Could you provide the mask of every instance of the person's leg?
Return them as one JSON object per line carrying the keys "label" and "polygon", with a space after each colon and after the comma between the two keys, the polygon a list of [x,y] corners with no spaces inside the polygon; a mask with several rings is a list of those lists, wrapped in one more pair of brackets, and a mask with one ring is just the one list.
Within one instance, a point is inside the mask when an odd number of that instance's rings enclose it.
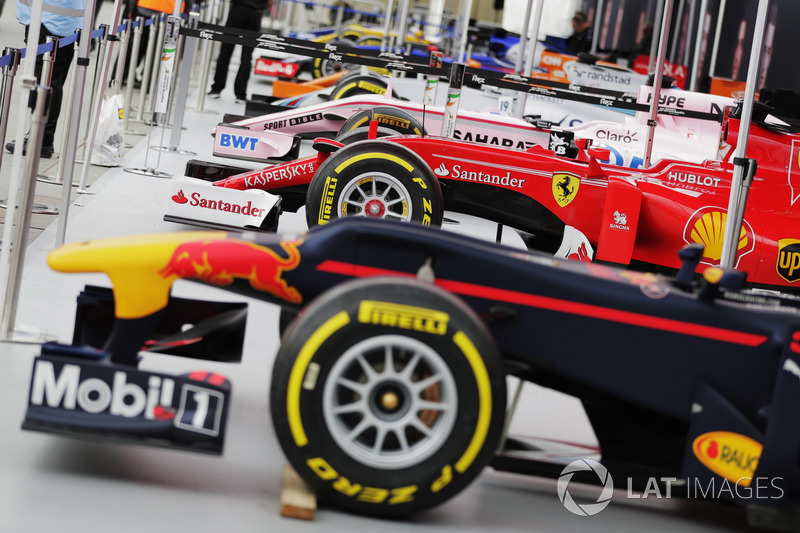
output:
{"label": "person's leg", "polygon": [[[252,69],[252,58],[254,47],[241,47],[241,59],[239,68],[234,83],[234,89],[236,97],[240,99],[247,99],[247,88],[249,79]],[[242,29],[253,31],[260,31],[261,27],[261,20],[260,15],[256,16],[257,11],[250,11],[250,14],[243,21]]]}
{"label": "person's leg", "polygon": [[51,81],[51,100],[48,120],[45,127],[42,146],[45,147],[53,147],[56,129],[61,110],[63,97],[63,91],[74,56],[74,46],[68,45],[58,49],[55,58],[53,65]]}
{"label": "person's leg", "polygon": [[[223,42],[220,46],[220,50],[217,59],[213,82],[210,93],[220,93],[225,88],[226,84],[229,66],[235,45]],[[230,28],[237,27],[236,23],[238,16],[238,11],[236,6],[231,6],[225,26]]]}

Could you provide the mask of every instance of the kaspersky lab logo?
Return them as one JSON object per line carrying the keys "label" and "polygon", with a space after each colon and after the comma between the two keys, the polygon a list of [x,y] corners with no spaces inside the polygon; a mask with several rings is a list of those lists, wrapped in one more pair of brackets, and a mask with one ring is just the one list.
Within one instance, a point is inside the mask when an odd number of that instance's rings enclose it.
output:
{"label": "kaspersky lab logo", "polygon": [[[557,491],[559,499],[568,511],[580,516],[592,516],[602,511],[610,502],[613,495],[614,486],[611,476],[603,465],[590,459],[583,459],[574,461],[565,467],[559,477],[557,484]],[[574,500],[569,491],[569,485],[575,472],[595,472],[604,488],[595,503],[587,503],[579,504]]]}

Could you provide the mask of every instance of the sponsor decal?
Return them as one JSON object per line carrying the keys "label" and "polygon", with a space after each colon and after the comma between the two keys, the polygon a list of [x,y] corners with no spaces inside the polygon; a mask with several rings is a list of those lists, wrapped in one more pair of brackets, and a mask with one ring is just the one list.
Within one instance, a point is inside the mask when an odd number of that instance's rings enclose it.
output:
{"label": "sponsor decal", "polygon": [[191,192],[190,199],[185,196],[183,190],[179,190],[179,192],[171,197],[172,201],[179,204],[184,204],[188,203],[190,206],[221,211],[229,213],[246,215],[256,217],[260,217],[264,209],[253,207],[251,200],[245,204],[224,202],[225,201],[204,198],[199,192]]}
{"label": "sponsor decal", "polygon": [[276,130],[284,128],[287,126],[287,120],[283,119],[265,123],[263,127],[264,130]]}
{"label": "sponsor decal", "polygon": [[261,75],[271,75],[283,77],[295,77],[299,69],[299,64],[295,63],[286,63],[265,58],[257,58],[255,64],[254,73]]}
{"label": "sponsor decal", "polygon": [[671,182],[694,185],[699,185],[709,187],[718,187],[721,180],[721,178],[706,176],[684,172],[671,171],[668,175],[668,181]]}
{"label": "sponsor decal", "polygon": [[250,151],[255,151],[256,146],[258,143],[258,138],[231,134],[227,133],[221,133],[219,145],[222,147],[226,147]]}
{"label": "sponsor decal", "polygon": [[569,148],[574,138],[574,133],[570,132],[561,132],[551,131],[549,138],[549,142],[548,149],[554,152],[558,156],[567,156]]}
{"label": "sponsor decal", "polygon": [[315,113],[313,114],[296,117],[289,118],[288,123],[291,126],[299,125],[308,123],[318,121],[323,119],[322,113]]}
{"label": "sponsor decal", "polygon": [[630,231],[630,228],[627,224],[627,214],[616,211],[613,213],[614,221],[608,226],[612,229],[620,230],[625,231]]}
{"label": "sponsor decal", "polygon": [[[721,258],[725,224],[727,217],[726,209],[715,207],[702,207],[690,216],[684,229],[684,241],[688,244],[700,243],[704,245],[704,251],[700,262],[713,266],[719,266]],[[755,244],[754,232],[748,222],[743,221],[737,249],[737,257],[734,268],[743,256],[753,251]]]}
{"label": "sponsor decal", "polygon": [[517,140],[504,137],[500,137],[486,133],[466,131],[455,129],[453,135],[453,139],[484,144],[526,150],[534,146],[536,142],[525,140]]}
{"label": "sponsor decal", "polygon": [[358,321],[362,323],[392,327],[440,335],[444,335],[447,331],[448,322],[450,317],[447,313],[435,310],[413,306],[377,301],[364,300],[360,303],[358,313]]}
{"label": "sponsor decal", "polygon": [[788,183],[790,187],[790,204],[794,205],[798,198],[800,198],[800,141],[796,140],[793,140],[791,145],[790,160],[788,165],[789,169],[788,176]]}
{"label": "sponsor decal", "polygon": [[792,283],[800,280],[800,239],[785,238],[778,241],[778,252],[776,264],[776,269],[779,276],[787,282]]}
{"label": "sponsor decal", "polygon": [[554,173],[552,180],[552,190],[555,201],[561,207],[565,207],[571,203],[577,195],[580,184],[580,178],[575,175],[567,173]]}
{"label": "sponsor decal", "polygon": [[351,481],[337,472],[323,457],[314,457],[306,460],[306,464],[311,471],[324,481],[330,481],[334,489],[347,496],[365,502],[378,504],[385,503],[391,505],[414,501],[413,495],[418,489],[417,485],[412,485],[390,489],[367,486]]}
{"label": "sponsor decal", "polygon": [[386,88],[364,81],[359,81],[357,84],[358,88],[368,91],[373,93],[382,95],[386,93]]}
{"label": "sponsor decal", "polygon": [[326,224],[330,219],[337,183],[337,178],[332,178],[328,176],[325,181],[324,190],[318,216],[318,224]]}
{"label": "sponsor decal", "polygon": [[608,129],[598,129],[596,132],[597,139],[629,144],[638,142],[637,133],[626,129],[624,132],[615,132]]}
{"label": "sponsor decal", "polygon": [[762,444],[746,436],[732,432],[718,431],[703,434],[697,437],[692,444],[692,451],[699,461],[710,470],[721,477],[745,487],[749,487],[763,448]]}
{"label": "sponsor decal", "polygon": [[379,113],[375,113],[373,119],[377,121],[380,124],[397,127],[402,129],[411,130],[411,121],[397,117],[392,115],[388,115]]}
{"label": "sponsor decal", "polygon": [[[684,109],[686,106],[686,98],[681,96],[676,96],[672,94],[667,94],[661,93],[659,97],[659,106],[663,106]],[[647,104],[651,103],[652,99],[652,93],[648,93],[646,99]]]}
{"label": "sponsor decal", "polygon": [[441,163],[433,172],[440,177],[448,177],[465,181],[469,181],[516,188],[522,188],[525,183],[525,179],[511,178],[511,171],[507,171],[504,175],[496,174],[491,174],[481,171],[467,171],[459,164],[452,165],[452,170],[448,169],[445,163]]}
{"label": "sponsor decal", "polygon": [[294,287],[289,287],[282,277],[283,272],[296,268],[300,261],[300,254],[298,248],[302,241],[282,241],[280,244],[287,257],[281,256],[270,248],[250,242],[234,239],[190,241],[177,246],[167,264],[159,273],[164,278],[170,277],[199,279],[215,285],[225,286],[230,284],[236,279],[246,279],[254,289],[266,292],[284,300],[294,303],[302,303],[302,297]]}
{"label": "sponsor decal", "polygon": [[277,167],[269,167],[259,172],[253,174],[244,178],[244,183],[247,188],[254,188],[258,186],[266,186],[267,184],[285,180],[292,180],[294,177],[312,175],[318,167],[314,161],[305,161],[303,162],[295,162]]}
{"label": "sponsor decal", "polygon": [[574,63],[569,68],[568,73],[570,82],[582,85],[587,85],[587,83],[600,83],[626,86],[630,86],[632,82],[632,77],[606,71],[587,70],[582,68],[578,68]]}
{"label": "sponsor decal", "polygon": [[[792,340],[790,343],[790,348],[792,352],[796,353],[800,353],[800,331],[794,331],[792,334]],[[797,372],[798,378],[800,378],[800,372]]]}

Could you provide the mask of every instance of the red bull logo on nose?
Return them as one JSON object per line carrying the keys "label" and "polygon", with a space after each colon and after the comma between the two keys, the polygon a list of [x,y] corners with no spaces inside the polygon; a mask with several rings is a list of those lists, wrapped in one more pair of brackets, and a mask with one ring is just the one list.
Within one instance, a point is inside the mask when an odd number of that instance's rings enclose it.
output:
{"label": "red bull logo on nose", "polygon": [[268,247],[245,241],[233,239],[195,241],[183,243],[176,248],[167,264],[159,273],[165,278],[172,276],[184,279],[198,279],[216,285],[222,286],[231,284],[235,278],[247,279],[254,289],[266,292],[289,302],[296,303],[302,302],[302,297],[296,289],[287,285],[282,276],[284,272],[296,268],[300,261],[300,255],[298,247],[303,241],[282,241],[280,245],[287,257],[283,257]]}

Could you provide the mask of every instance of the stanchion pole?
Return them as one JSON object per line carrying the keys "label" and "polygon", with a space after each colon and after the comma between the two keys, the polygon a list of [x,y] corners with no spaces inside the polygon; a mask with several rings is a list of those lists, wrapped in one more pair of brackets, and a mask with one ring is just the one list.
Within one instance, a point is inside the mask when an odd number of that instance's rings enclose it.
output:
{"label": "stanchion pole", "polygon": [[[18,254],[25,244],[19,241],[12,242],[12,233],[14,228],[19,226],[18,217],[20,210],[18,204],[18,194],[22,188],[22,149],[14,150],[9,188],[8,205],[12,207],[7,210],[3,231],[3,238],[0,244],[0,301],[6,302],[6,297],[15,293],[18,280],[11,267],[12,255]],[[25,56],[22,61],[22,73],[20,79],[21,87],[27,91],[22,93],[25,98],[36,89],[35,65],[40,34],[42,7],[42,2],[33,2],[30,25],[27,37]],[[13,311],[9,305],[4,305],[0,319],[0,336],[6,339],[12,336],[14,317],[9,315]],[[25,125],[28,114],[28,108],[20,105],[16,125],[15,140],[17,146],[23,146],[25,133]]]}
{"label": "stanchion pole", "polygon": [[156,24],[157,16],[152,16],[149,20],[150,22],[148,31],[144,65],[138,103],[137,112],[135,119],[138,122],[143,122],[143,114],[145,106],[145,100],[148,93],[148,89],[150,85],[151,70],[155,49],[156,39],[154,36],[154,30],[153,26]]}
{"label": "stanchion pole", "polygon": [[[159,59],[159,69],[157,80],[158,93],[154,95],[154,105],[150,131],[151,133],[153,125],[162,125],[162,134],[167,117],[167,110],[171,86],[171,76],[174,71],[174,66],[181,18],[173,15],[167,17],[163,34],[164,38],[161,55]],[[145,168],[124,168],[126,172],[155,177],[170,178],[170,174],[158,171],[156,168],[148,166],[149,147],[145,154]],[[156,167],[160,160],[160,152],[156,163]]]}
{"label": "stanchion pole", "polygon": [[[10,340],[19,340],[14,333],[17,304],[19,298],[20,284],[31,219],[36,179],[40,160],[39,153],[41,149],[45,125],[48,115],[48,100],[51,88],[39,86],[32,90],[35,97],[35,107],[33,111],[31,132],[29,139],[26,175],[22,183],[19,198],[19,205],[21,209],[19,222],[13,225],[11,239],[9,244],[13,244],[10,255],[8,285],[3,297],[3,308],[1,328],[5,339]],[[12,205],[12,210],[19,209]]]}
{"label": "stanchion pole", "polygon": [[[185,36],[183,40],[184,46],[184,54],[179,58],[181,66],[179,74],[179,81],[175,93],[172,98],[172,102],[185,102],[188,94],[189,83],[191,76],[191,69],[187,68],[192,64],[197,44],[196,38],[186,39]],[[173,116],[170,142],[168,146],[164,146],[150,147],[157,150],[184,155],[196,155],[196,153],[188,150],[179,148],[185,110],[185,105],[173,105]],[[197,30],[199,19],[199,14],[193,11],[188,16],[187,27]]]}
{"label": "stanchion pole", "polygon": [[[58,176],[62,184],[78,185],[73,181],[74,169],[74,163],[77,150],[80,123],[85,93],[88,70],[90,63],[90,47],[92,38],[90,29],[94,20],[96,4],[88,1],[84,15],[83,27],[87,29],[81,32],[78,43],[78,51],[73,72],[73,81],[66,118],[64,139],[58,169]],[[56,246],[63,244],[65,239],[66,226],[71,196],[71,186],[62,187],[59,214],[56,229]],[[88,165],[88,161],[83,164]]]}
{"label": "stanchion pole", "polygon": [[[11,61],[3,71],[2,76],[3,77],[2,88],[0,88],[0,103],[2,112],[0,115],[0,150],[5,144],[10,112],[13,83],[16,75],[21,53],[20,49],[10,48],[6,47],[3,52],[3,56],[11,55]],[[2,168],[2,156],[0,156],[0,168]]]}
{"label": "stanchion pole", "polygon": [[[43,64],[40,83],[44,86],[49,87],[51,83],[53,69],[58,48],[59,38],[52,36],[48,36],[46,44],[52,47],[43,57]],[[30,205],[33,213],[38,214],[53,215],[58,213],[57,207],[43,204],[33,203]],[[0,202],[0,208],[4,209],[8,207],[6,200],[2,199]],[[38,158],[40,151],[30,152],[37,155]],[[33,179],[46,178],[46,176],[38,176]],[[27,152],[29,148],[22,148]],[[25,147],[25,142],[22,146]]]}
{"label": "stanchion pole", "polygon": [[[78,192],[83,194],[90,193],[87,189],[88,174],[91,167],[91,160],[100,117],[100,112],[103,102],[114,49],[114,44],[117,40],[117,27],[115,24],[111,29],[108,38],[108,43],[103,63],[100,65],[101,71],[97,93],[92,108],[91,118],[92,120],[89,135],[87,136],[83,168]],[[118,21],[122,8],[122,0],[115,0],[115,6],[112,21]]]}
{"label": "stanchion pole", "polygon": [[[151,59],[152,63],[151,62],[150,82],[145,107],[149,109],[153,106],[154,97],[156,92],[156,85],[159,75],[156,74],[157,70],[157,66],[162,57],[163,49],[154,47],[154,54]],[[166,20],[166,15],[162,14],[158,19],[158,31],[155,43],[160,46],[164,44],[164,39]],[[151,115],[150,123],[153,123],[153,119]]]}
{"label": "stanchion pole", "polygon": [[[105,56],[105,52],[109,33],[109,26],[106,24],[102,24],[98,27],[103,30],[102,32],[102,36],[99,40],[96,56],[95,67],[93,74],[92,85],[90,93],[89,101],[93,102],[98,89],[99,81],[98,79],[100,75],[101,71],[100,65],[102,64],[102,60]],[[86,121],[82,139],[83,139],[82,144],[85,148],[91,122],[92,121]],[[84,151],[84,159],[86,155]]]}
{"label": "stanchion pole", "polygon": [[140,134],[137,132],[129,132],[128,129],[129,116],[133,107],[131,102],[134,88],[138,54],[140,48],[143,29],[144,17],[138,16],[135,20],[135,27],[133,31],[133,38],[127,76],[127,83],[124,103],[125,107],[123,122],[123,131],[129,133]]}
{"label": "stanchion pole", "polygon": [[462,63],[453,63],[451,67],[449,85],[447,99],[445,106],[441,132],[442,137],[452,138],[454,134],[464,77],[466,70],[466,65]]}
{"label": "stanchion pole", "polygon": [[[204,109],[204,104],[206,96],[206,89],[208,85],[211,63],[211,58],[215,42],[205,39],[202,42],[201,53],[201,65],[200,80],[198,84],[198,90],[195,109],[201,113]],[[214,13],[218,8],[219,1],[215,0],[211,0],[211,7],[208,11],[209,21],[214,22]]]}

